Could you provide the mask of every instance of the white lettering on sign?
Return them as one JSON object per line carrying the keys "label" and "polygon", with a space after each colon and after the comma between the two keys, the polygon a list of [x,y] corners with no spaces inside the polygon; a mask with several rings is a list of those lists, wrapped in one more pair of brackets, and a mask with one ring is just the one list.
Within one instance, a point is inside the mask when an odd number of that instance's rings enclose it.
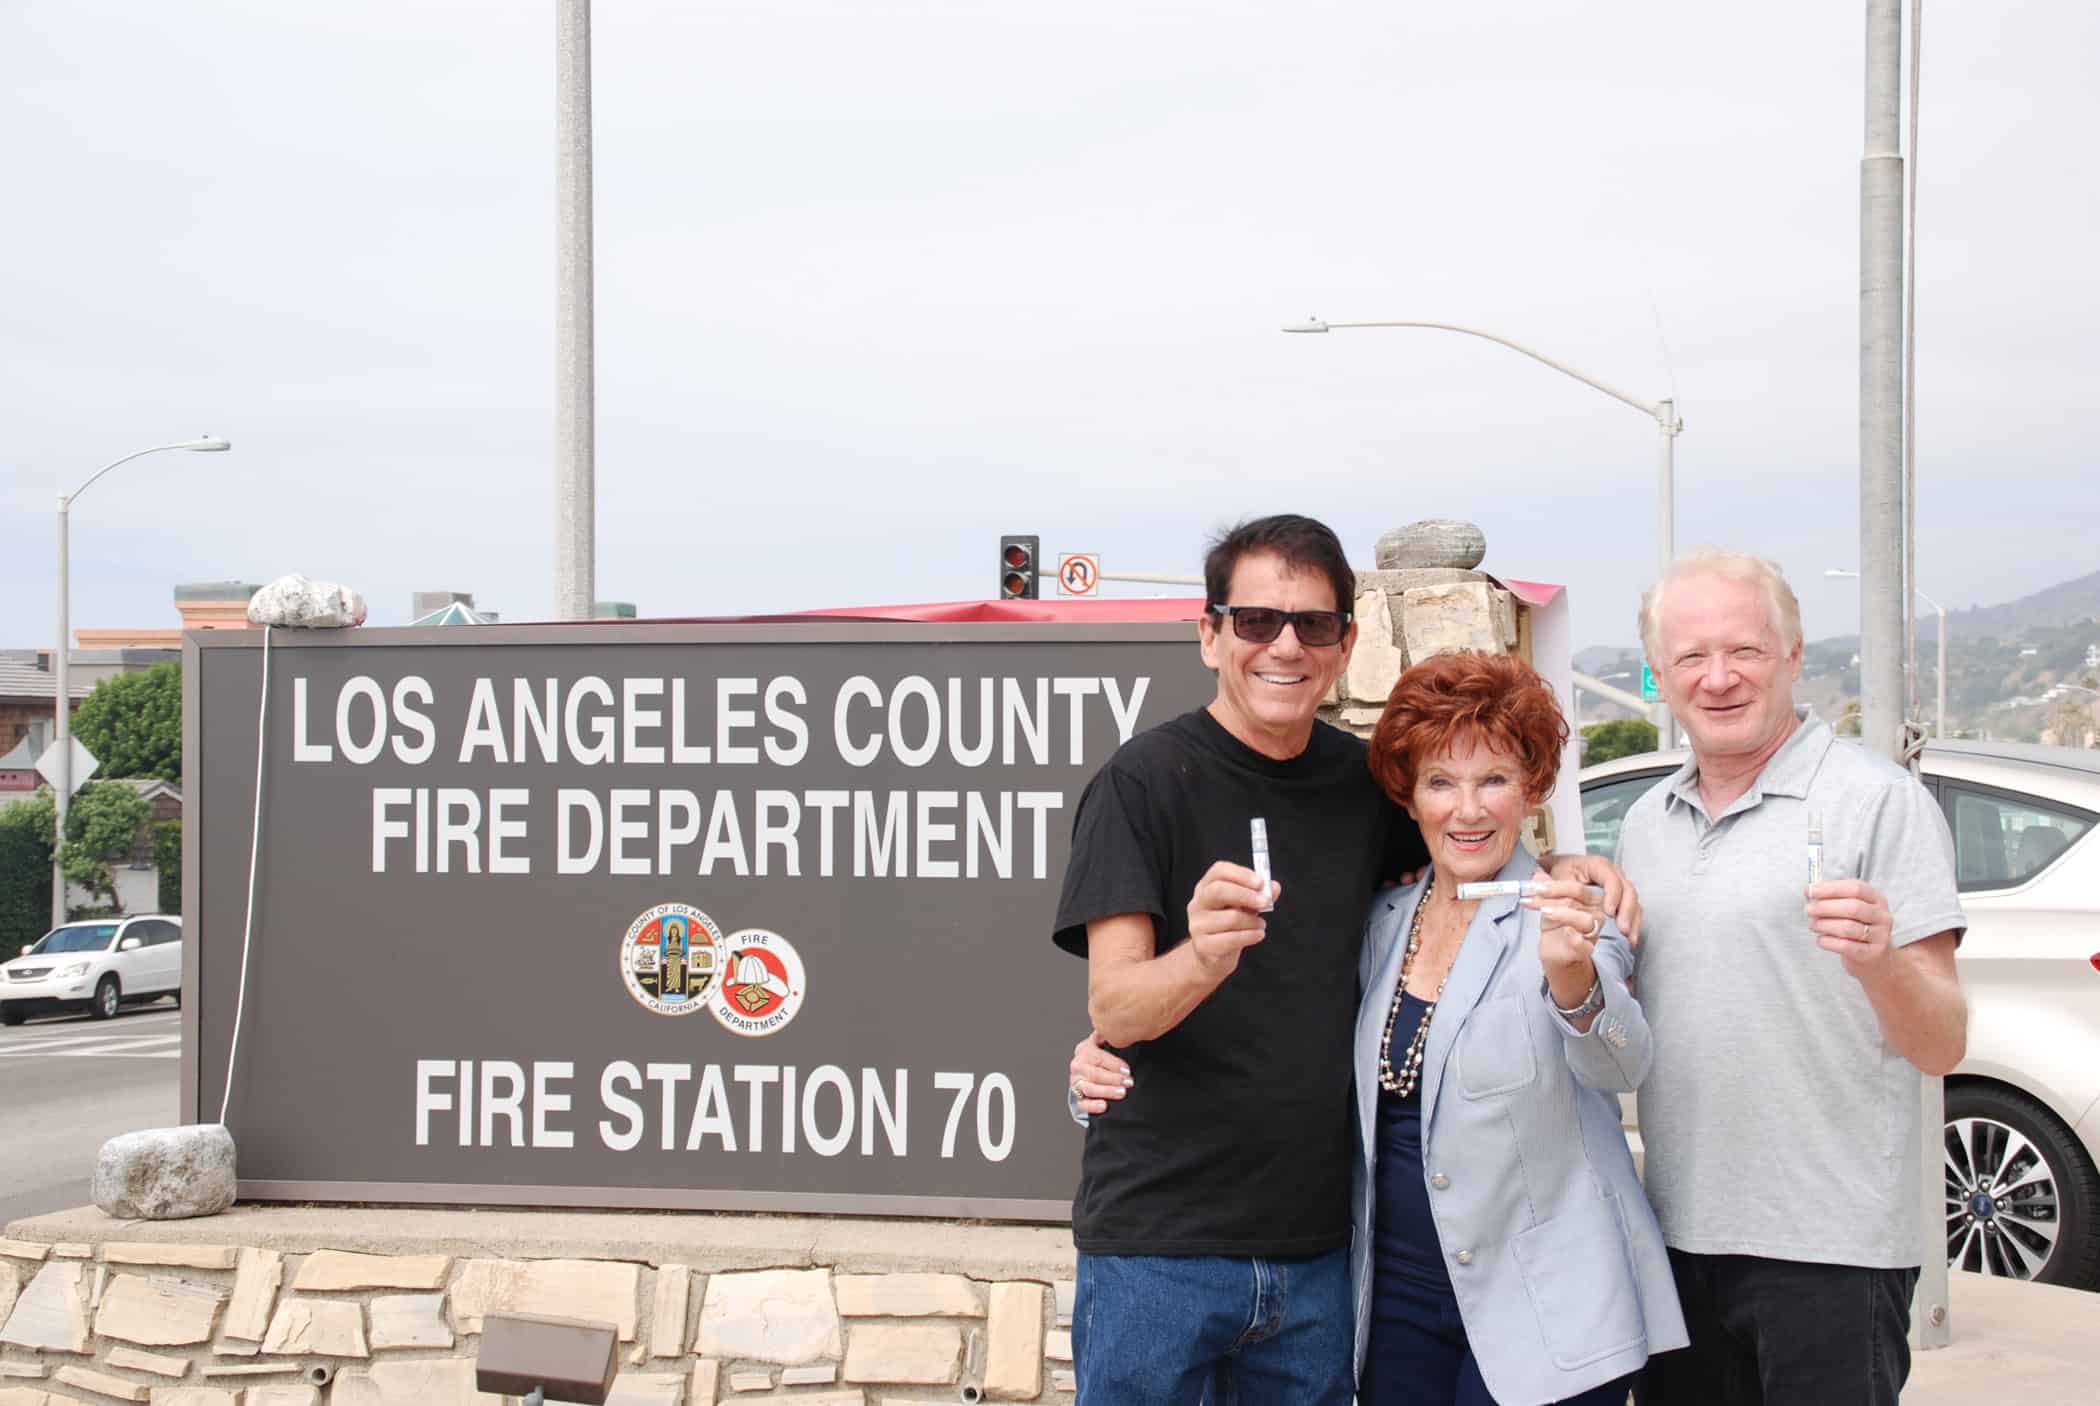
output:
{"label": "white lettering on sign", "polygon": [[[602,1147],[628,1152],[648,1141],[661,1151],[766,1153],[769,1125],[780,1131],[779,1152],[794,1155],[800,1145],[818,1157],[909,1157],[911,1071],[818,1065],[799,1077],[796,1065],[733,1065],[614,1061],[604,1067],[596,1080],[601,1111],[594,1130]],[[415,1145],[493,1148],[573,1148],[575,1064],[564,1061],[418,1059],[415,1063]],[[974,1154],[989,1162],[1005,1161],[1017,1136],[1013,1083],[1005,1073],[938,1072],[931,1076],[932,1088],[948,1096],[939,1154],[943,1159]],[[730,1083],[743,1086],[743,1098],[732,1095]]]}
{"label": "white lettering on sign", "polygon": [[[1063,791],[854,790],[756,791],[614,788],[604,793],[565,786],[554,793],[555,873],[607,873],[625,876],[839,876],[906,879],[1046,878],[1055,816],[1067,804]],[[398,872],[407,860],[415,873],[529,874],[531,858],[516,850],[528,834],[532,793],[525,788],[375,787],[371,794],[371,872]]]}
{"label": "white lettering on sign", "polygon": [[[705,681],[645,676],[609,680],[587,675],[567,684],[554,680],[475,678],[461,714],[447,720],[459,740],[451,755],[460,763],[714,766],[797,765],[808,757],[808,687],[795,677],[724,676]],[[833,736],[840,756],[858,768],[887,756],[917,769],[944,755],[965,768],[986,765],[995,748],[1003,764],[1051,764],[1050,740],[1063,726],[1069,762],[1082,762],[1087,719],[1097,696],[1106,707],[1120,742],[1132,737],[1151,680],[1094,676],[933,678],[908,674],[885,688],[866,676],[848,678],[832,699]],[[424,765],[435,755],[441,731],[434,688],[424,677],[404,676],[385,688],[377,678],[361,674],[344,682],[322,714],[332,718],[332,733],[316,736],[309,678],[293,678],[292,760],[321,766],[341,758],[367,766],[387,752],[406,765]]]}
{"label": "white lettering on sign", "polygon": [[[743,788],[377,786],[369,793],[372,873],[524,875],[549,862],[531,834],[553,828],[553,872],[648,877],[1046,878],[1051,827],[1069,802],[1060,789],[799,789],[777,785]],[[411,674],[388,682],[360,674],[341,683],[332,700],[315,698],[307,677],[293,677],[292,761],[304,765],[425,765],[444,747],[457,764],[792,768],[811,756],[810,690],[795,677],[510,679],[479,678],[448,714],[428,680]],[[885,685],[865,675],[848,678],[829,699],[836,757],[855,769],[889,762],[913,771],[944,761],[963,767],[1083,767],[1090,751],[1135,735],[1151,680],[1097,675],[943,678],[912,674]]]}

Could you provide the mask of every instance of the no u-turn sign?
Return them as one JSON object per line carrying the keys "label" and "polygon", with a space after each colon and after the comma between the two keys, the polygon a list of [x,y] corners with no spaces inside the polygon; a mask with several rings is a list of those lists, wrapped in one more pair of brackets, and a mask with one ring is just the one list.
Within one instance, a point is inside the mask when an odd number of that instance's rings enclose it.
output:
{"label": "no u-turn sign", "polygon": [[1099,560],[1096,554],[1077,553],[1060,555],[1057,576],[1058,586],[1061,594],[1079,596],[1093,595],[1096,591],[1100,580]]}

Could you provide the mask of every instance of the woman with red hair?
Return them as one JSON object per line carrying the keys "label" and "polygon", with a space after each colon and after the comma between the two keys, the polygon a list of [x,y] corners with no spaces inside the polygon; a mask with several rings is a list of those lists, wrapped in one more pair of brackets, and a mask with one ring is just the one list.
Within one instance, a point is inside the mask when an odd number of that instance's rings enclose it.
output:
{"label": "woman with red hair", "polygon": [[[1369,764],[1380,785],[1415,818],[1432,860],[1426,876],[1373,902],[1360,959],[1355,1081],[1361,1146],[1353,1237],[1359,1401],[1484,1406],[1563,1402],[1620,1406],[1647,1355],[1687,1340],[1660,1232],[1643,1195],[1623,1133],[1617,1097],[1645,1077],[1651,1049],[1647,1024],[1629,989],[1635,953],[1582,885],[1548,879],[1519,841],[1527,816],[1551,794],[1568,729],[1550,687],[1517,658],[1453,652],[1407,669],[1392,691],[1371,743]],[[1463,884],[1526,884],[1528,892],[1466,897]]]}

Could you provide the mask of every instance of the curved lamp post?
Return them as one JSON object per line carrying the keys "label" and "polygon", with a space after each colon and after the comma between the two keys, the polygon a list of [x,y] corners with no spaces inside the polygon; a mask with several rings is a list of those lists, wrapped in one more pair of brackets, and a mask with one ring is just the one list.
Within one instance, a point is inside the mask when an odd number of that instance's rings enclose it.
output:
{"label": "curved lamp post", "polygon": [[[1408,328],[1438,330],[1462,334],[1496,343],[1553,369],[1653,418],[1662,435],[1658,488],[1658,577],[1667,572],[1674,558],[1674,441],[1684,425],[1675,412],[1673,399],[1645,402],[1566,364],[1508,338],[1470,326],[1434,321],[1390,320],[1331,323],[1315,318],[1283,327],[1286,333],[1325,333],[1331,330],[1369,328]],[[1654,705],[1661,749],[1674,747],[1674,725],[1665,703]]]}
{"label": "curved lamp post", "polygon": [[231,448],[229,440],[209,436],[141,449],[113,461],[94,472],[71,493],[58,495],[58,538],[57,643],[54,652],[56,739],[55,827],[53,857],[52,926],[57,927],[66,921],[66,880],[57,860],[57,851],[63,843],[66,816],[72,788],[69,669],[71,647],[69,619],[69,515],[71,503],[108,472],[134,459],[162,451],[223,452]]}

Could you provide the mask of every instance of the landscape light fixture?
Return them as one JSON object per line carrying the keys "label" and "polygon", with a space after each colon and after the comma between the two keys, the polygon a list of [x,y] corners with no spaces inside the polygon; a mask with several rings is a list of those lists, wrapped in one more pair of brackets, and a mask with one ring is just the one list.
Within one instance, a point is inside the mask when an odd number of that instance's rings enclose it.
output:
{"label": "landscape light fixture", "polygon": [[476,1387],[485,1394],[522,1397],[526,1406],[540,1406],[547,1401],[570,1402],[588,1406],[602,1406],[610,1393],[617,1370],[618,1328],[610,1323],[522,1314],[492,1314],[485,1316],[476,1361]]}

